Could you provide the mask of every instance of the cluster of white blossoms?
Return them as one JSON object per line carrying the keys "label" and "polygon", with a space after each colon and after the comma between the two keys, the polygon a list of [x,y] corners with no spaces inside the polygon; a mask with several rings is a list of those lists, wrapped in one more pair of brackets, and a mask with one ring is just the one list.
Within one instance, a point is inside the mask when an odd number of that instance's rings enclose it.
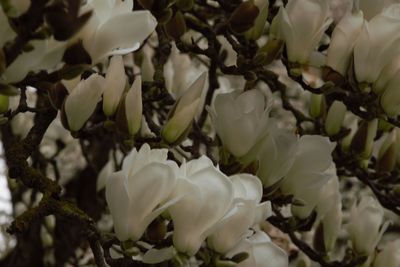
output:
{"label": "cluster of white blossoms", "polygon": [[389,1],[377,1],[363,0],[357,1],[352,11],[344,15],[334,28],[326,55],[315,50],[323,40],[323,35],[333,21],[329,13],[329,1],[294,0],[289,2],[287,6],[280,9],[279,14],[274,18],[273,31],[276,38],[284,40],[286,44],[288,60],[302,64],[310,64],[318,67],[326,65],[344,77],[354,74],[356,80],[359,84],[360,90],[367,92],[374,92],[380,100],[380,104],[385,113],[390,117],[394,117],[400,114],[400,102],[398,82],[399,61],[400,53],[399,47],[400,41],[400,4]]}
{"label": "cluster of white blossoms", "polygon": [[[160,216],[166,220],[161,223],[167,224],[170,220],[173,224],[173,232],[164,234],[173,236],[173,244],[177,251],[193,256],[200,250],[202,245],[206,245],[219,253],[232,256],[241,252],[248,252],[251,256],[237,266],[288,266],[288,259],[286,253],[271,242],[265,233],[261,233],[257,225],[266,219],[271,213],[270,202],[261,202],[262,196],[262,184],[258,178],[249,174],[237,174],[229,177],[224,174],[205,156],[183,163],[180,167],[173,161],[167,159],[168,149],[152,149],[145,143],[138,152],[134,149],[124,160],[122,170],[111,175],[108,179],[106,186],[106,198],[113,218],[116,235],[122,241],[130,240],[137,241],[143,236],[150,223]],[[152,257],[144,256],[145,262],[153,262],[157,260],[156,254]],[[268,262],[263,263],[264,253],[269,255]],[[259,250],[253,250],[256,245]]]}

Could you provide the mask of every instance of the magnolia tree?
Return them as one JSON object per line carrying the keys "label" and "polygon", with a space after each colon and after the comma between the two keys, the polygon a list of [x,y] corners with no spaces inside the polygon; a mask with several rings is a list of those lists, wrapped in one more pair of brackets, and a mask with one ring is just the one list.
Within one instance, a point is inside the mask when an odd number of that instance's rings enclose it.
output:
{"label": "magnolia tree", "polygon": [[3,179],[6,183],[2,198],[12,209],[1,213],[0,266],[148,266],[285,267],[290,266],[357,267],[400,267],[400,179],[400,4],[395,1],[273,0],[49,0],[0,0],[0,126],[5,168]]}

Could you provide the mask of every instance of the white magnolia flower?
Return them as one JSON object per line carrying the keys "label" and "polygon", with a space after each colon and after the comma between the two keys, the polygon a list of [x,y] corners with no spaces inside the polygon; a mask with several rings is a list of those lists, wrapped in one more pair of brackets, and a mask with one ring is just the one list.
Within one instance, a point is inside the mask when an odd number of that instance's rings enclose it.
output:
{"label": "white magnolia flower", "polygon": [[287,52],[289,60],[293,62],[307,63],[311,54],[317,47],[325,31],[329,26],[333,20],[329,16],[329,2],[325,0],[290,0],[285,8],[281,7],[276,19],[277,27],[279,37],[286,42]]}
{"label": "white magnolia flower", "polygon": [[248,174],[239,174],[229,177],[233,183],[234,193],[234,198],[231,209],[228,213],[222,220],[219,226],[213,234],[208,239],[208,243],[216,252],[225,253],[230,250],[244,238],[250,228],[266,219],[271,214],[271,207],[270,202],[258,203],[262,200],[263,189],[260,180],[255,176]]}
{"label": "white magnolia flower", "polygon": [[324,245],[327,252],[333,249],[337,238],[341,229],[342,219],[342,203],[341,196],[339,188],[339,180],[337,176],[330,179],[325,185],[322,190],[322,196],[318,203],[316,208],[317,214],[317,220],[320,220],[323,227]]}
{"label": "white magnolia flower", "polygon": [[356,77],[359,82],[363,82],[374,83],[377,79],[382,70],[396,55],[400,53],[400,4],[393,4],[387,8],[381,13],[369,21],[364,23],[363,27],[357,39],[354,51],[354,65]]}
{"label": "white magnolia flower", "polygon": [[257,175],[262,181],[264,186],[267,187],[272,186],[279,182],[288,172],[292,165],[294,161],[298,145],[298,137],[294,133],[284,130],[279,130],[272,131],[272,132],[266,139],[263,143],[258,155],[259,163],[259,167]]}
{"label": "white magnolia flower", "polygon": [[232,204],[234,192],[232,183],[227,176],[226,176],[214,166],[211,160],[204,156],[200,158],[182,164],[180,178],[177,183],[174,195],[177,197],[182,197],[182,199],[168,209],[174,224],[173,243],[177,250],[193,256],[200,248],[202,243],[210,234],[214,232],[221,220],[229,210]]}
{"label": "white magnolia flower", "polygon": [[269,119],[269,105],[267,105],[264,95],[258,89],[254,89],[242,93],[237,91],[231,93],[221,94],[217,95],[214,102],[213,108],[209,110],[211,118],[215,127],[216,131],[224,146],[231,154],[237,157],[243,157],[257,144],[267,135],[267,127]]}
{"label": "white magnolia flower", "polygon": [[177,198],[171,198],[177,180],[176,175],[178,167],[174,161],[167,160],[168,149],[155,149],[151,150],[148,144],[144,144],[139,151],[134,150],[124,159],[123,163],[122,170],[111,175],[108,180],[106,186],[106,199],[113,219],[115,232],[118,239],[122,241],[131,239],[135,241],[140,239],[149,224],[158,216],[171,205],[177,201]]}
{"label": "white magnolia flower", "polygon": [[97,74],[93,74],[85,80],[81,80],[78,84],[67,97],[64,104],[64,109],[68,125],[71,131],[77,131],[81,129],[85,123],[90,117],[96,108],[97,104],[100,100],[104,90],[104,78]]}
{"label": "white magnolia flower", "polygon": [[382,251],[380,251],[376,257],[372,266],[375,267],[383,267],[381,266],[388,267],[398,267],[400,264],[400,240],[395,240],[385,245],[385,246]]}
{"label": "white magnolia flower", "polygon": [[8,83],[12,83],[17,82],[23,79],[30,71],[35,72],[42,70],[50,71],[56,67],[60,62],[67,47],[67,43],[57,41],[52,38],[51,39],[41,40],[34,40],[29,43],[34,48],[28,52],[24,52],[15,59],[7,68],[1,77],[1,79]]}
{"label": "white magnolia flower", "polygon": [[327,65],[336,71],[343,75],[346,75],[350,59],[352,55],[355,44],[358,36],[361,31],[364,20],[362,12],[358,12],[354,13],[348,14],[343,17],[333,31],[331,41],[328,49],[327,56]]}
{"label": "white magnolia flower", "polygon": [[323,187],[330,179],[336,175],[336,170],[334,166],[331,154],[334,147],[327,137],[304,135],[299,140],[298,149],[295,156],[295,160],[289,171],[282,181],[281,190],[284,194],[292,194],[294,198],[304,201],[304,206],[292,206],[292,212],[297,216],[301,218],[309,216],[312,211],[316,206],[321,197]]}
{"label": "white magnolia flower", "polygon": [[107,116],[111,116],[115,113],[117,109],[125,88],[127,79],[125,72],[123,60],[122,56],[113,56],[110,61],[106,74],[105,79],[105,88],[103,98],[103,111]]}
{"label": "white magnolia flower", "polygon": [[288,256],[285,251],[273,243],[269,237],[265,232],[261,231],[257,231],[254,235],[245,240],[243,240],[240,244],[227,254],[228,257],[232,257],[236,254],[243,252],[247,252],[250,256],[245,260],[236,265],[236,267],[288,267],[289,263]]}
{"label": "white magnolia flower", "polygon": [[96,63],[110,55],[121,54],[126,54],[138,49],[140,45],[154,30],[157,24],[156,20],[149,11],[137,11],[133,12],[133,0],[89,0],[82,10],[86,11],[93,10],[93,14],[90,20],[77,37],[82,38],[84,47],[92,58],[92,62]]}
{"label": "white magnolia flower", "polygon": [[161,133],[165,141],[171,144],[177,142],[185,133],[191,126],[191,124],[201,103],[202,97],[202,93],[206,83],[207,74],[204,72],[195,80],[181,97],[177,101],[168,121],[164,126]]}
{"label": "white magnolia flower", "polygon": [[347,229],[350,235],[351,240],[354,248],[358,253],[365,253],[366,255],[370,255],[373,252],[381,237],[388,225],[387,223],[383,224],[384,220],[384,211],[377,200],[376,200],[371,196],[363,196],[358,204],[355,203],[352,208],[350,213],[349,224]]}

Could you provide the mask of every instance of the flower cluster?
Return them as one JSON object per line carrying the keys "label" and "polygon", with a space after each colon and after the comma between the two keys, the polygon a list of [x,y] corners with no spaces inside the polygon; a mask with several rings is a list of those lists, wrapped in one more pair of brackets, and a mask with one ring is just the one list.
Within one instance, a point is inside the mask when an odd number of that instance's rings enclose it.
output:
{"label": "flower cluster", "polygon": [[[244,248],[236,248],[236,252],[248,252],[252,256],[244,262],[242,266],[248,266],[246,262],[250,260],[260,261],[260,266],[271,266],[262,262],[263,253],[268,253],[268,259],[280,263],[274,266],[288,266],[286,253],[272,243],[263,232],[249,233],[249,228],[255,228],[271,214],[270,202],[260,202],[262,198],[262,184],[258,178],[249,174],[237,174],[229,177],[224,174],[205,156],[183,163],[180,167],[173,161],[167,159],[168,149],[152,149],[145,143],[138,152],[134,149],[124,160],[121,171],[113,173],[108,179],[106,186],[106,197],[113,219],[116,236],[122,241],[131,240],[136,241],[142,238],[147,228],[147,236],[156,236],[151,232],[159,229],[149,229],[149,224],[162,214],[162,218],[167,218],[161,224],[173,223],[173,244],[178,251],[190,255],[194,255],[199,251],[205,240],[208,246],[215,251],[224,255],[237,255],[233,251],[238,245]],[[266,251],[249,251],[252,243],[260,244]],[[159,238],[163,238],[170,233],[161,232]],[[258,235],[260,235],[260,241],[251,241],[255,239],[259,240]]]}

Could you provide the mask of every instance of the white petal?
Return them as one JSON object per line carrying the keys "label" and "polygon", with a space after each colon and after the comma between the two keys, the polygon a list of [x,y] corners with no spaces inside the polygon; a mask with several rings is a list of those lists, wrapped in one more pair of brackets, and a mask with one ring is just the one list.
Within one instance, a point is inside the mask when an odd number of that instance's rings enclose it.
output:
{"label": "white petal", "polygon": [[231,180],[233,184],[234,190],[234,198],[246,200],[251,200],[257,203],[261,200],[263,192],[263,189],[261,181],[255,176],[248,174],[243,174],[245,173],[241,174],[237,174],[229,177]]}
{"label": "white petal", "polygon": [[107,182],[106,189],[106,198],[114,223],[114,228],[118,239],[125,242],[129,237],[128,227],[128,223],[129,209],[130,201],[126,186],[126,178],[122,172],[118,172],[111,175]]}
{"label": "white petal", "polygon": [[92,58],[93,62],[97,62],[108,55],[112,54],[114,50],[125,49],[136,46],[139,43],[143,42],[154,30],[157,24],[157,22],[149,11],[134,11],[136,12],[122,14],[112,17],[98,28],[94,37],[93,43],[88,47],[88,51]]}
{"label": "white petal", "polygon": [[231,210],[226,217],[222,219],[220,224],[214,233],[209,237],[208,241],[214,250],[221,253],[224,253],[232,249],[242,239],[249,228],[253,225],[255,214],[255,205],[254,201],[248,200],[236,200]]}
{"label": "white petal", "polygon": [[214,167],[208,167],[185,179],[179,179],[177,190],[177,194],[184,194],[183,199],[169,209],[175,227],[174,234],[174,244],[177,249],[182,252],[186,252],[192,255],[196,253],[204,240],[210,233],[216,225],[223,217],[230,207],[233,199],[233,188],[229,179]]}
{"label": "white petal", "polygon": [[167,200],[174,188],[176,180],[174,173],[169,166],[159,163],[150,163],[144,167],[134,175],[128,177],[127,185],[130,199],[129,220],[130,237],[134,240],[139,240],[143,233],[151,221],[146,220],[146,216],[152,213],[160,203]]}

